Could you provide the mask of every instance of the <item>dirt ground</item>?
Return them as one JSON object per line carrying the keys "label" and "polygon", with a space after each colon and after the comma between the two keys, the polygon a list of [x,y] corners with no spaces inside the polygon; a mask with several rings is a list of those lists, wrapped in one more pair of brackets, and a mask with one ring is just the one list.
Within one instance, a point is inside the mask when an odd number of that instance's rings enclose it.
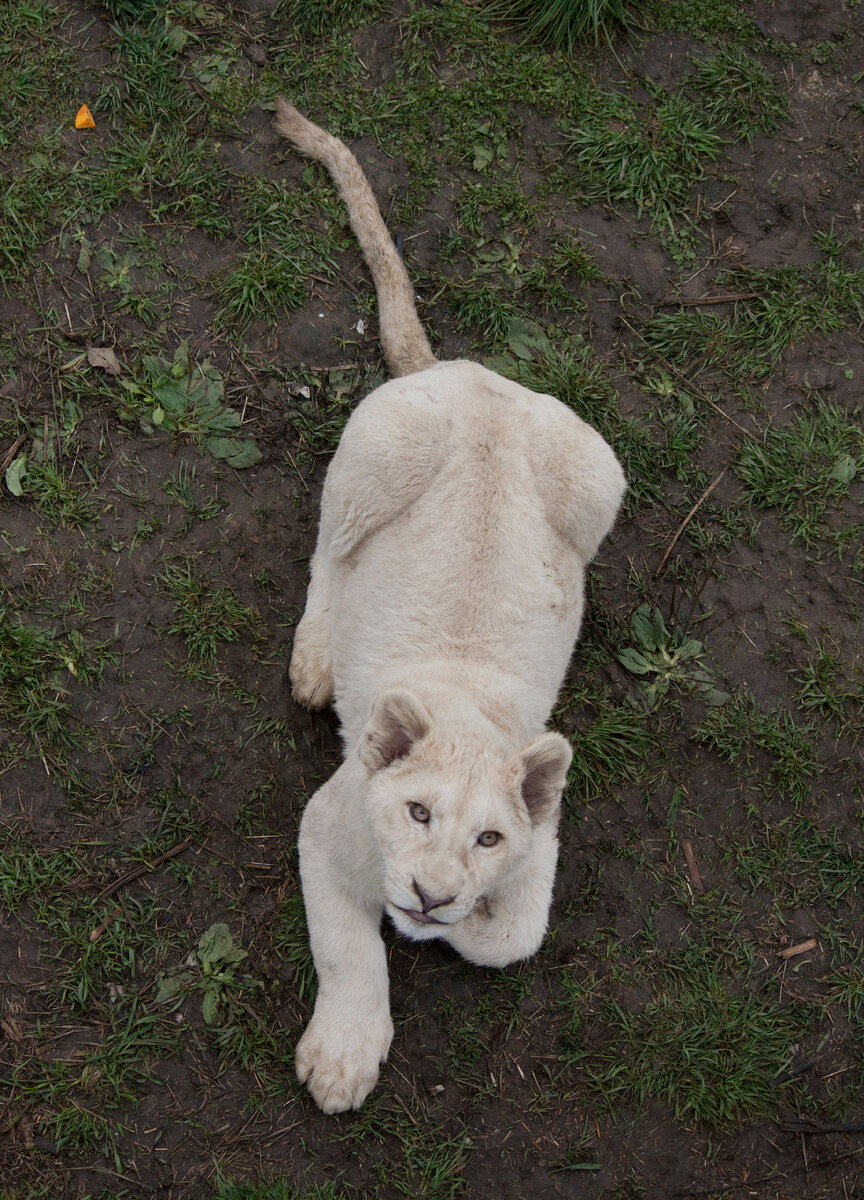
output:
{"label": "dirt ground", "polygon": [[[286,6],[157,4],[160,21],[189,35],[174,53],[190,106],[175,113],[152,75],[154,119],[139,126],[158,168],[124,142],[134,99],[110,99],[147,55],[127,34],[139,25],[98,6],[12,2],[0,50],[19,73],[44,68],[46,83],[25,94],[0,146],[7,192],[5,289],[0,301],[0,835],[0,1197],[478,1197],[864,1197],[864,994],[862,724],[861,378],[864,59],[858,6],[785,0],[731,6],[728,28],[697,31],[682,5],[652,11],[648,28],[587,57],[593,86],[623,89],[647,106],[654,87],[676,89],[693,56],[757,29],[752,50],[789,106],[776,132],[726,140],[673,219],[676,235],[629,203],[583,198],[554,106],[508,96],[508,117],[475,127],[493,162],[431,147],[438,185],[410,176],[411,145],[380,127],[376,88],[398,97],[405,46],[427,44],[442,88],[467,88],[481,67],[408,22],[408,5],[382,5],[332,43],[297,36]],[[528,314],[558,338],[582,336],[610,391],[607,427],[631,470],[632,497],[591,571],[589,612],[554,722],[576,747],[550,933],[538,959],[503,973],[472,968],[445,948],[412,946],[387,932],[396,1038],[376,1092],[357,1115],[323,1117],[294,1079],[292,1054],[313,997],[294,846],[303,803],[340,761],[336,718],[296,707],[283,680],[302,605],[324,471],[349,408],[383,375],[370,282],[325,182],[277,141],[266,104],[282,90],[320,119],[339,120],[339,71],[369,106],[369,130],[346,100],[345,128],[406,251],[438,353],[533,364],[464,307],[464,280],[503,286],[508,259],[480,256],[518,226],[520,262],[551,263],[557,237],[575,229],[599,271],[562,279],[574,305],[532,300]],[[321,260],[303,267],[298,305],[273,289],[273,313],[246,322],[223,281],[252,248],[242,240],[256,180],[301,196],[278,236],[319,236]],[[667,691],[646,702],[646,681],[621,663],[640,604],[663,615],[666,652],[698,638],[698,664],[681,659]],[[829,451],[818,427],[783,445],[811,470],[791,499],[761,499],[742,454],[828,411],[835,412]],[[659,318],[698,314],[750,321],[751,365],[673,354],[675,330]],[[195,382],[209,361],[240,424],[218,427],[201,408],[175,413],[158,398],[183,343]],[[499,174],[536,204],[532,216],[508,217],[502,192],[472,225],[465,198]],[[780,313],[776,355],[757,341],[775,271],[802,272]],[[201,939],[222,922],[248,958],[205,960]],[[239,470],[208,439],[222,434],[258,448]],[[45,213],[15,204],[36,171],[44,171]],[[298,62],[333,60],[330,94]],[[70,118],[87,99],[97,128],[76,132]],[[114,349],[117,372],[87,360],[93,346]],[[440,21],[464,4],[417,4]]]}

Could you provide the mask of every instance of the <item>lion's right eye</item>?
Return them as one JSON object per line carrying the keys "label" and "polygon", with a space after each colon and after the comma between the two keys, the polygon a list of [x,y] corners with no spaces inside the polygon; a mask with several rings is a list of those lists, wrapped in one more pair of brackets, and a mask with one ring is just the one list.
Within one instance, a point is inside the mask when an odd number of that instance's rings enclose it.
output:
{"label": "lion's right eye", "polygon": [[412,818],[419,823],[428,823],[431,814],[427,807],[419,803],[413,803],[409,805],[409,811]]}

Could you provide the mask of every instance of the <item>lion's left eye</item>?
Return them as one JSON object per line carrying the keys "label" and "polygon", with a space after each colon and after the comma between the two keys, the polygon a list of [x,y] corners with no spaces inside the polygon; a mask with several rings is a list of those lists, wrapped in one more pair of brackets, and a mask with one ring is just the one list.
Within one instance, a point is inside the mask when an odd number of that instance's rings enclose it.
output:
{"label": "lion's left eye", "polygon": [[431,815],[429,809],[425,806],[419,803],[413,803],[409,805],[409,811],[412,819],[420,823],[428,823]]}
{"label": "lion's left eye", "polygon": [[479,845],[486,847],[491,847],[498,843],[501,837],[500,833],[493,831],[484,831],[479,836],[477,840]]}

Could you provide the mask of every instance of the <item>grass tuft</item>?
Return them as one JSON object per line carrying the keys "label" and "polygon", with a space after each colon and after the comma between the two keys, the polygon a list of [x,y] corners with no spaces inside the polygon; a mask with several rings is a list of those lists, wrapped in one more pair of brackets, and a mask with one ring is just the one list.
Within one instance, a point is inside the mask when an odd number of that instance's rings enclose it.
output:
{"label": "grass tuft", "polygon": [[668,92],[655,88],[648,106],[642,105],[625,93],[602,93],[583,122],[565,135],[584,201],[634,205],[639,215],[647,211],[658,221],[671,225],[671,214],[685,207],[694,184],[703,178],[706,163],[717,160],[723,141],[708,115],[681,92]]}
{"label": "grass tuft", "polygon": [[[572,1020],[569,1035],[576,1042],[566,1051],[566,1060],[613,1112],[623,1103],[644,1106],[651,1098],[669,1105],[680,1121],[697,1121],[715,1129],[726,1129],[744,1120],[751,1120],[775,1112],[783,1096],[771,1083],[791,1060],[795,1044],[812,1028],[815,1012],[802,1003],[782,1003],[766,995],[749,991],[725,975],[719,962],[708,947],[697,944],[667,954],[659,967],[648,1002],[634,1011],[611,999],[603,1007],[603,1030],[595,1026],[583,1033],[580,1019]],[[595,1030],[601,1041],[594,1044]]]}

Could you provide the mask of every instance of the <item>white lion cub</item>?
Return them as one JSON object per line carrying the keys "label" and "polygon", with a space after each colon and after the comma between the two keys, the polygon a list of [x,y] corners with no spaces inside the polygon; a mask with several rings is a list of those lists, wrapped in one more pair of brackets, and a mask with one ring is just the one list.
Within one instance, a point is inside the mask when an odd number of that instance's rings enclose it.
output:
{"label": "white lion cub", "polygon": [[546,930],[556,859],[560,799],[572,753],[564,737],[544,730],[581,624],[584,569],[614,521],[625,487],[621,468],[604,440],[556,399],[530,391],[470,361],[436,363],[416,313],[411,286],[361,168],[346,146],[279,101],[276,128],[302,152],[323,163],[338,186],[376,285],[382,342],[394,379],[368,396],[351,416],[327,474],[305,613],[296,631],[290,673],[295,699],[313,708],[334,702],[342,725],[346,760],[306,807],[299,838],[302,885],[319,988],[313,1017],[296,1050],[297,1073],[325,1113],[359,1107],[374,1086],[392,1039],[385,951],[379,929],[383,910],[400,932],[417,941],[441,937],[474,964],[500,967],[535,953]]}

